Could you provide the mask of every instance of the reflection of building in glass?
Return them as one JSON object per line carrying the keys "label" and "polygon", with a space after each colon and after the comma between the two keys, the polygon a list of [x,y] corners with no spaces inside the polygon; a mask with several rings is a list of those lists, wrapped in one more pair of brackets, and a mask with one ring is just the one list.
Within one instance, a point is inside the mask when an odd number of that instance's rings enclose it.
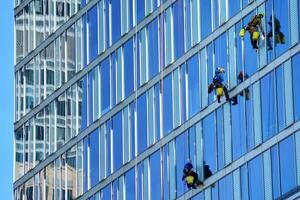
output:
{"label": "reflection of building in glass", "polygon": [[[300,179],[300,101],[297,89],[300,85],[299,7],[300,1],[253,0],[211,0],[207,1],[187,0],[100,0],[96,1],[74,0],[35,0],[23,1],[17,0],[15,11],[15,70],[14,199],[145,199],[259,199],[298,198]],[[208,93],[208,88],[219,66],[225,70],[222,83],[228,88],[229,95],[237,104],[233,105],[222,97],[220,104],[216,100],[215,91]],[[182,180],[184,166],[189,160],[192,164],[194,172],[198,174],[197,189],[189,190]],[[254,16],[260,16],[262,30],[253,22]],[[258,33],[267,37],[253,44]],[[243,27],[246,35],[240,34]],[[258,50],[251,48],[257,44]]]}

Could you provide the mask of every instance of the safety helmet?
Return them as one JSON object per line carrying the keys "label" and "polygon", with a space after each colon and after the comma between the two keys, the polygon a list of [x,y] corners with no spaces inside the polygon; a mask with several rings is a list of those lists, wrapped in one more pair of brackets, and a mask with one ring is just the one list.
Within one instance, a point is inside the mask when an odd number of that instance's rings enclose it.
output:
{"label": "safety helmet", "polygon": [[223,73],[225,73],[225,69],[222,67],[217,67],[216,72]]}
{"label": "safety helmet", "polygon": [[187,162],[184,167],[184,169],[188,170],[188,171],[192,169],[193,167],[192,163],[191,162]]}
{"label": "safety helmet", "polygon": [[257,15],[261,18],[265,17],[264,16],[264,15],[265,14],[261,13]]}

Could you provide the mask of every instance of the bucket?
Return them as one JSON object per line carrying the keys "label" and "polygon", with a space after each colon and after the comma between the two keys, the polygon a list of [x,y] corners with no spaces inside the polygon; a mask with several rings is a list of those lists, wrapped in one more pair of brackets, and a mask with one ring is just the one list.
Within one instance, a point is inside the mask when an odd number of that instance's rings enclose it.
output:
{"label": "bucket", "polygon": [[253,40],[256,41],[259,39],[259,35],[260,35],[258,31],[254,31],[252,37]]}
{"label": "bucket", "polygon": [[217,96],[222,96],[223,94],[223,89],[224,88],[220,87],[216,89]]}
{"label": "bucket", "polygon": [[239,35],[241,36],[239,37],[244,37],[246,31],[243,27],[240,31]]}
{"label": "bucket", "polygon": [[187,184],[191,185],[194,184],[194,177],[192,176],[187,176],[186,178]]}

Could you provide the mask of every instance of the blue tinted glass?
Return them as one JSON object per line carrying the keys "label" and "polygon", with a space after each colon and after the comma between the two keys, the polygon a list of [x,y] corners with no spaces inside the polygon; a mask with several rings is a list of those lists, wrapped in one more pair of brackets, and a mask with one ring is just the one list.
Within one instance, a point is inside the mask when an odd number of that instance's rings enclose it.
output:
{"label": "blue tinted glass", "polygon": [[90,11],[89,9],[88,15],[88,19],[89,37],[89,62],[90,62],[94,59],[95,59],[98,54],[98,25],[97,8],[95,5]]}
{"label": "blue tinted glass", "polygon": [[211,200],[219,200],[218,195],[218,184],[215,184],[215,187],[211,187]]}
{"label": "blue tinted glass", "polygon": [[295,164],[296,166],[295,159],[295,146],[294,139],[293,135],[279,143],[279,152],[280,162],[281,186],[281,190],[282,194],[284,194],[289,191],[295,187],[296,187],[296,169]]}
{"label": "blue tinted glass", "polygon": [[113,138],[113,143],[114,167],[114,171],[115,171],[122,166],[123,161],[122,154],[123,156],[122,145],[122,112],[120,112],[114,116],[112,120]]}
{"label": "blue tinted glass", "polygon": [[277,115],[278,131],[279,131],[283,130],[284,126],[284,118],[285,114],[284,107],[284,95],[283,90],[284,92],[283,74],[283,68],[281,65],[280,67],[276,69],[276,89],[277,95],[276,93],[277,103]]}
{"label": "blue tinted glass", "polygon": [[189,112],[189,117],[190,117],[196,114],[200,109],[200,88],[199,81],[199,63],[198,54],[197,54],[187,61],[188,81],[188,86]]}
{"label": "blue tinted glass", "polygon": [[[242,41],[240,37],[236,37],[236,75],[237,77],[240,72],[243,72],[243,68],[242,55]],[[240,22],[236,24],[235,28],[236,34],[239,34],[239,32],[242,27],[242,26],[241,22]]]}
{"label": "blue tinted glass", "polygon": [[156,140],[158,141],[160,138],[160,123],[161,125],[160,116],[160,89],[159,84],[158,82],[155,86],[155,115],[156,125],[155,123],[156,127]]}
{"label": "blue tinted glass", "polygon": [[187,191],[187,187],[182,180],[184,166],[187,161],[189,157],[188,152],[189,154],[189,147],[188,149],[189,143],[188,136],[186,132],[177,137],[175,145],[176,145],[176,156],[177,180],[177,196],[181,196],[183,193]]}
{"label": "blue tinted glass", "polygon": [[219,1],[217,0],[213,0],[213,6],[214,16],[214,20],[213,25],[214,23],[214,29],[218,28],[219,24]]}
{"label": "blue tinted glass", "polygon": [[233,187],[232,174],[230,174],[223,178],[218,182],[219,192],[219,200],[226,200],[233,199]]}
{"label": "blue tinted glass", "polygon": [[83,190],[85,193],[88,189],[88,170],[89,172],[88,167],[88,138],[86,138],[88,137],[84,138],[83,143],[83,149],[84,147],[83,152]]}
{"label": "blue tinted glass", "polygon": [[200,27],[201,33],[201,38],[202,40],[210,34],[212,30],[211,13],[211,1],[204,0],[200,1],[200,10],[201,16],[200,14],[200,19],[201,29]]}
{"label": "blue tinted glass", "polygon": [[[213,79],[214,74],[213,73],[213,46],[211,42],[210,46],[209,44],[207,48],[208,64],[207,66],[208,70],[207,68],[208,74],[208,82],[211,83]],[[213,103],[214,101],[214,94],[213,92],[208,95],[209,99],[209,104]]]}
{"label": "blue tinted glass", "polygon": [[111,185],[110,184],[106,186],[102,191],[103,198],[101,199],[109,199],[107,200],[111,199]]}
{"label": "blue tinted glass", "polygon": [[114,52],[111,56],[111,60],[112,70],[111,75],[112,73],[111,80],[111,86],[112,90],[111,94],[112,102],[112,108],[116,103],[116,75],[117,69],[116,71],[117,66],[116,59],[116,53]]}
{"label": "blue tinted glass", "polygon": [[86,52],[87,46],[87,30],[86,28],[87,18],[85,14],[82,19],[83,21],[83,50],[84,48],[83,55],[83,64],[84,66],[82,67],[86,67],[87,63],[87,50]]}
{"label": "blue tinted glass", "polygon": [[234,106],[231,106],[231,112],[232,116],[231,120],[232,124],[232,136],[233,154],[233,160],[237,159],[238,158],[246,152],[246,138],[245,125],[245,121],[244,98],[238,95],[237,97],[238,99],[238,104]]}
{"label": "blue tinted glass", "polygon": [[299,77],[300,71],[300,64],[299,66],[300,60],[300,55],[299,53],[292,58],[292,63],[293,81],[293,87],[294,109],[295,119],[296,121],[300,119],[300,95],[297,94],[297,92],[300,87],[300,81]]}
{"label": "blue tinted glass", "polygon": [[124,83],[125,97],[125,98],[127,97],[133,92],[134,88],[134,65],[133,61],[134,57],[133,52],[133,39],[131,39],[125,43],[124,48],[124,79],[126,83],[125,85]]}
{"label": "blue tinted glass", "polygon": [[106,42],[106,47],[107,49],[110,45],[110,26],[109,19],[110,21],[109,8],[109,4],[110,0],[105,0],[105,22],[106,20],[105,24],[106,28],[105,26],[106,34],[105,32]]}
{"label": "blue tinted glass", "polygon": [[[289,1],[274,1],[274,16],[275,18],[273,19],[275,24],[274,28],[275,34],[275,52],[277,58],[279,56],[288,49],[289,45],[289,22],[288,17],[289,17],[287,13],[289,13],[288,6],[289,8]],[[276,24],[277,22],[277,26],[276,28]]]}
{"label": "blue tinted glass", "polygon": [[186,44],[186,48],[185,51],[188,51],[191,47],[191,33],[190,35],[191,29],[191,9],[189,5],[190,5],[190,0],[185,0],[185,3],[186,7],[185,5],[186,13],[185,11],[186,16],[185,19],[186,32],[190,34],[187,34],[185,40]]}
{"label": "blue tinted glass", "polygon": [[162,86],[163,84],[163,91],[162,95],[163,99],[163,131],[165,136],[167,134],[172,130],[173,126],[173,118],[172,99],[172,76],[171,74],[169,75],[163,79]]}
{"label": "blue tinted glass", "polygon": [[141,22],[145,15],[145,0],[139,0],[135,3],[137,3],[137,23]]}
{"label": "blue tinted glass", "polygon": [[248,179],[247,164],[244,164],[240,169],[241,185],[241,194],[242,200],[246,200],[250,199],[248,197]]}
{"label": "blue tinted glass", "polygon": [[160,163],[160,151],[157,151],[157,152],[151,155],[150,158],[150,175],[151,187],[150,185],[151,191],[151,198],[154,199],[161,199],[161,180]]}
{"label": "blue tinted glass", "polygon": [[135,156],[135,122],[134,118],[135,106],[135,102],[134,102],[130,104],[130,123],[131,139],[131,157],[134,158]]}
{"label": "blue tinted glass", "polygon": [[227,73],[229,73],[227,69],[227,56],[226,51],[227,53],[227,46],[226,33],[224,33],[214,41],[215,51],[215,67],[223,67],[225,69],[224,82],[225,83],[226,83],[228,79],[226,78],[228,77]]}
{"label": "blue tinted glass", "polygon": [[168,145],[165,145],[163,148],[163,178],[164,176],[163,182],[163,186],[164,190],[163,191],[164,196],[163,197],[164,200],[169,200],[169,185],[168,176],[169,178],[168,173],[169,170],[168,165]]}
{"label": "blue tinted glass", "polygon": [[[270,22],[270,18],[272,15],[272,0],[267,0],[266,5],[265,3],[266,7],[266,11],[265,20],[266,22]],[[268,39],[269,37],[272,47],[273,45],[272,46],[273,41],[273,38],[269,36],[273,35],[272,34],[272,26],[267,24],[266,28],[267,38]],[[272,61],[274,58],[274,50],[268,50],[267,53],[267,57],[268,63]]]}
{"label": "blue tinted glass", "polygon": [[158,59],[158,21],[159,20],[155,19],[148,25],[148,43],[149,61],[149,79],[150,79],[157,74],[159,70]]}
{"label": "blue tinted glass", "polygon": [[138,198],[136,199],[141,200],[142,200],[143,195],[142,191],[143,185],[143,178],[142,180],[143,176],[142,178],[143,172],[143,163],[140,163],[137,167],[138,172],[137,173],[137,190],[138,196],[137,194]]}
{"label": "blue tinted glass", "polygon": [[113,181],[113,185],[112,183],[113,189],[113,200],[118,200],[118,180]]}
{"label": "blue tinted glass", "polygon": [[146,93],[144,94],[138,98],[137,103],[137,129],[138,147],[138,152],[139,154],[144,151],[147,147],[147,109],[146,104],[147,106],[146,97]]}
{"label": "blue tinted glass", "polygon": [[111,11],[112,21],[112,43],[114,43],[120,38],[121,34],[121,15],[120,4],[120,0],[113,0],[111,1],[112,7]]}
{"label": "blue tinted glass", "polygon": [[91,187],[95,186],[97,184],[99,180],[99,131],[97,130],[95,130],[89,137],[90,159],[90,173],[91,183]]}
{"label": "blue tinted glass", "polygon": [[102,114],[108,111],[110,106],[110,71],[109,58],[106,58],[100,65],[101,86],[101,114]]}
{"label": "blue tinted glass", "polygon": [[141,77],[140,72],[140,31],[139,33],[138,31],[137,36],[135,40],[137,50],[136,51],[137,61],[138,61],[136,65],[137,65],[136,68],[137,72],[135,73],[137,73],[136,77],[137,81],[137,87],[136,85],[137,89],[140,85],[140,75]]}
{"label": "blue tinted glass", "polygon": [[85,7],[86,4],[86,0],[81,0],[81,6],[82,8]]}
{"label": "blue tinted glass", "polygon": [[[257,53],[255,49],[252,48],[250,37],[251,37],[249,33],[248,32],[245,34],[244,41],[244,51],[245,73],[250,76],[255,72],[257,71],[258,67],[257,57]],[[247,16],[244,20],[244,24],[242,25],[246,26],[249,22],[252,16],[256,14],[253,12]],[[238,31],[240,31],[239,29]]]}
{"label": "blue tinted glass", "polygon": [[93,104],[93,81],[94,73],[89,73],[88,76],[88,99],[89,103],[88,108],[89,106],[88,111],[89,118],[88,122],[90,125],[93,121],[93,111],[94,113]]}
{"label": "blue tinted glass", "polygon": [[253,87],[251,86],[244,91],[245,99],[247,96],[246,92],[248,91],[248,97],[249,99],[245,101],[246,105],[245,110],[246,108],[246,123],[247,141],[247,146],[248,150],[252,149],[254,146],[254,130],[253,130],[254,125],[254,121],[253,114],[254,116],[253,99],[253,95],[252,97],[253,91]]}
{"label": "blue tinted glass", "polygon": [[191,199],[193,200],[204,200],[204,193],[202,192],[198,194]]}
{"label": "blue tinted glass", "polygon": [[239,1],[233,0],[229,0],[228,4],[229,8],[229,18],[230,18],[236,14],[237,14],[240,9],[240,5]]}
{"label": "blue tinted glass", "polygon": [[125,176],[125,182],[126,194],[126,198],[124,199],[135,199],[135,171],[133,167],[132,169],[127,172]]}
{"label": "blue tinted glass", "polygon": [[216,170],[216,159],[217,155],[216,150],[216,143],[215,128],[214,126],[215,122],[214,117],[214,113],[212,113],[203,119],[203,142],[204,148],[203,152],[204,156],[204,161],[208,166],[209,164],[210,170],[214,173]]}
{"label": "blue tinted glass", "polygon": [[262,116],[263,124],[262,122],[263,134],[263,139],[264,141],[268,139],[274,135],[276,131],[276,118],[275,105],[275,101],[274,74],[273,72],[261,79],[261,100],[262,112]]}
{"label": "blue tinted glass", "polygon": [[184,64],[180,66],[181,74],[181,89],[180,87],[181,91],[181,118],[183,124],[187,119],[186,106],[186,65]]}
{"label": "blue tinted glass", "polygon": [[262,164],[263,164],[262,160],[262,156],[259,156],[253,159],[254,160],[249,161],[248,166],[248,170],[249,174],[248,179],[249,177],[249,194],[250,200],[264,199],[263,188],[264,190],[263,177],[263,168]]}
{"label": "blue tinted glass", "polygon": [[174,51],[175,49],[174,56],[175,60],[181,56],[184,52],[184,13],[183,0],[177,0],[173,6],[173,15],[174,33],[174,41],[177,41],[175,42],[174,43]]}
{"label": "blue tinted glass", "polygon": [[193,126],[189,129],[188,134],[188,148],[189,146],[188,151],[189,149],[188,156],[189,160],[193,163],[196,163],[196,145],[195,141],[196,143],[195,133],[196,129],[195,131],[195,126]]}
{"label": "blue tinted glass", "polygon": [[217,130],[216,128],[217,134],[217,146],[218,154],[217,152],[218,158],[218,169],[222,169],[224,166],[224,137],[223,132],[224,128],[223,119],[223,110],[221,106],[216,112],[216,118],[217,116],[216,122]]}
{"label": "blue tinted glass", "polygon": [[111,129],[111,122],[109,121],[107,121],[106,126],[106,139],[107,143],[106,147],[107,155],[107,160],[106,165],[107,163],[107,167],[106,171],[107,170],[106,174],[107,176],[111,174],[111,133],[110,135]]}
{"label": "blue tinted glass", "polygon": [[278,149],[277,145],[276,145],[271,148],[271,154],[272,176],[272,184],[273,198],[276,199],[280,196],[280,181],[279,166]]}
{"label": "blue tinted glass", "polygon": [[82,87],[82,100],[81,117],[81,129],[79,130],[82,130],[86,128],[87,126],[87,77],[84,77],[82,82],[79,83],[79,91]]}
{"label": "blue tinted glass", "polygon": [[[161,14],[159,18],[159,28],[160,26],[159,33],[159,40],[162,41],[164,40],[164,14]],[[160,42],[159,45],[160,50],[159,58],[160,64],[159,62],[160,69],[163,69],[164,65],[164,42]]]}

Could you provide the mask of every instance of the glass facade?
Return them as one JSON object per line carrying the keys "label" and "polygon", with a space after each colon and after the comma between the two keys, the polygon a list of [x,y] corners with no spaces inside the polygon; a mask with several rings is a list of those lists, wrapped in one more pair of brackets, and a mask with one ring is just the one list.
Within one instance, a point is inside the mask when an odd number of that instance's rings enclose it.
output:
{"label": "glass facade", "polygon": [[[299,18],[300,0],[279,1],[275,0],[160,0],[27,0],[15,0],[15,105],[14,160],[14,199],[134,199],[138,200],[167,199],[269,199],[286,198],[297,192],[300,184],[300,100],[297,93],[300,82],[297,77],[300,73]],[[216,68],[221,66],[225,69],[224,82],[228,88],[230,97],[236,97],[238,104],[233,105],[221,98],[221,103],[216,102],[216,94],[208,94],[207,89],[213,78]],[[241,28],[247,25],[253,15],[264,13],[261,23],[266,37],[259,40],[258,50],[252,49],[251,38],[248,34],[243,38],[239,36]],[[182,180],[182,170],[188,159],[193,163],[195,171],[204,185],[193,191],[189,190]],[[205,165],[212,171],[212,177],[205,179]]]}

